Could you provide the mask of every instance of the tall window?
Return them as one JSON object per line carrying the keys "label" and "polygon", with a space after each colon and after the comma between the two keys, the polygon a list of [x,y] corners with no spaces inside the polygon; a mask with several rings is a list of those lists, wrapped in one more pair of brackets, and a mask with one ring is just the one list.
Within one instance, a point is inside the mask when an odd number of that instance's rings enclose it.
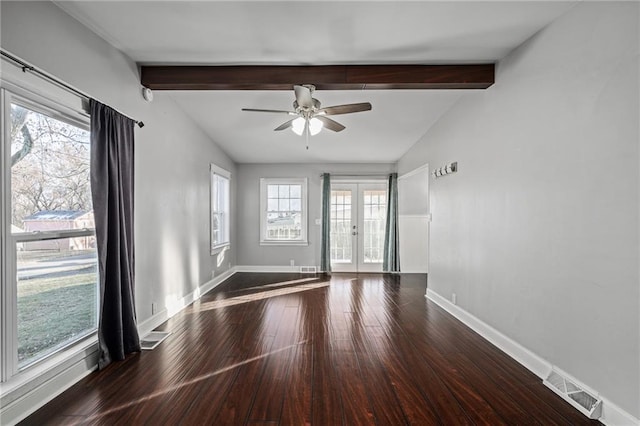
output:
{"label": "tall window", "polygon": [[5,320],[10,325],[4,329],[3,355],[7,373],[5,379],[95,331],[97,327],[98,305],[97,263],[93,213],[91,199],[89,167],[90,139],[87,120],[64,115],[50,106],[44,106],[6,92],[9,107],[2,119],[10,130],[9,139],[3,146],[8,171],[3,175],[6,190],[10,195],[10,203],[3,202],[3,211],[11,220],[11,228],[3,242],[4,290],[9,297],[4,299]]}
{"label": "tall window", "polygon": [[230,244],[230,180],[231,176],[229,172],[212,164],[211,167],[211,250],[213,254],[222,248]]}
{"label": "tall window", "polygon": [[274,179],[261,178],[260,187],[261,224],[260,229],[261,235],[260,242],[264,245],[274,244],[279,245],[307,245],[307,178],[291,179]]}

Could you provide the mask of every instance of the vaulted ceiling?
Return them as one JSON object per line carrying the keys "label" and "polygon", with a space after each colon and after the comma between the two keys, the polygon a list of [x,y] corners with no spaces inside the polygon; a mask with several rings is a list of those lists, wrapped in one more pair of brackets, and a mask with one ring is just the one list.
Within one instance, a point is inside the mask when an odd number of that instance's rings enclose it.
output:
{"label": "vaulted ceiling", "polygon": [[[260,65],[463,64],[495,63],[573,6],[577,2],[465,1],[436,2],[432,1],[304,1],[55,1],[57,5],[141,65]],[[480,89],[446,90],[317,90],[314,95],[325,106],[369,101],[373,107],[371,111],[334,117],[347,128],[339,134],[325,130],[310,139],[309,151],[305,149],[304,138],[289,131],[274,131],[288,116],[243,112],[240,108],[292,109],[293,91],[199,90],[155,92],[155,96],[169,96],[217,143],[237,162],[392,162],[398,160],[461,96],[471,96]],[[313,80],[298,84],[314,84]]]}

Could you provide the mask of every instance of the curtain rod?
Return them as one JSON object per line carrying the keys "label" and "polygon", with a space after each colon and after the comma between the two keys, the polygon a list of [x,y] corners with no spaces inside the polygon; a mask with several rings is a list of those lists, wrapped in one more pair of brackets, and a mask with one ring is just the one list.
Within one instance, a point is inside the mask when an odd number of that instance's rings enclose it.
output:
{"label": "curtain rod", "polygon": [[[12,61],[21,67],[23,72],[29,71],[37,75],[78,96],[87,100],[92,99],[96,99],[75,88],[28,63],[12,55],[5,51],[0,49],[0,54],[4,57]],[[141,128],[144,126],[143,122],[131,118],[123,114],[116,110],[120,114],[132,120]]]}
{"label": "curtain rod", "polygon": [[[341,174],[335,174],[329,173],[331,178],[332,177],[375,177],[386,178],[388,177],[390,173],[363,173]],[[324,176],[320,173],[320,177]]]}

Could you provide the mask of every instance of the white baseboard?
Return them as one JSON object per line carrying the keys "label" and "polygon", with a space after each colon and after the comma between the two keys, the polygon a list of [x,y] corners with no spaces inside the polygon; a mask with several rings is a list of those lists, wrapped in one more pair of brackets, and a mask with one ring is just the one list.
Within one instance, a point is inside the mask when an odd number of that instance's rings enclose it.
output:
{"label": "white baseboard", "polygon": [[537,355],[498,331],[440,295],[427,288],[426,297],[434,302],[482,336],[484,338],[499,348],[542,379],[546,379],[552,368],[552,364]]}
{"label": "white baseboard", "polygon": [[[14,425],[23,420],[44,405],[72,386],[86,376],[97,369],[98,354],[97,343],[83,349],[70,360],[54,369],[59,371],[40,384],[36,385],[31,389],[10,403],[0,408],[0,416],[2,425]],[[31,385],[26,382],[25,387]]]}
{"label": "white baseboard", "polygon": [[[551,363],[513,340],[479,319],[432,290],[427,289],[426,297],[458,319],[470,328],[542,379],[546,378],[553,367]],[[594,390],[595,393],[599,395],[603,402],[603,414],[599,420],[604,424],[608,426],[640,426],[640,421]]]}
{"label": "white baseboard", "polygon": [[237,272],[237,267],[232,267],[211,280],[204,283],[192,292],[164,307],[164,309],[142,322],[138,324],[138,330],[140,337],[144,336],[169,319],[186,307],[217,286]]}
{"label": "white baseboard", "polygon": [[608,426],[640,426],[640,419],[636,418],[629,413],[622,409],[612,402],[604,397],[600,396],[602,400],[602,415],[599,420],[604,424]]}
{"label": "white baseboard", "polygon": [[251,272],[274,273],[300,273],[300,266],[285,266],[287,265],[279,266],[253,265],[240,265],[235,267],[236,272]]}
{"label": "white baseboard", "polygon": [[[63,366],[57,367],[56,374],[45,380],[42,384],[38,384],[6,405],[0,408],[0,416],[2,420],[2,425],[13,425],[21,421],[92,372],[96,370],[98,357],[97,344],[93,344],[89,347],[82,349],[69,361]],[[231,268],[213,279],[199,286],[196,290],[176,301],[158,313],[138,324],[138,329],[140,336],[144,336],[196,300],[231,276],[236,272],[236,268]],[[30,386],[29,382],[25,383],[25,387]]]}

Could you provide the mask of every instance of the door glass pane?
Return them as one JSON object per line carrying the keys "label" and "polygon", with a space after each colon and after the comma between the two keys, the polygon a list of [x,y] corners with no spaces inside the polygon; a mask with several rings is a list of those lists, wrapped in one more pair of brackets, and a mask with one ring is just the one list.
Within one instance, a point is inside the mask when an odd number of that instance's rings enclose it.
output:
{"label": "door glass pane", "polygon": [[382,263],[385,227],[386,219],[386,190],[364,190],[364,203],[363,207],[364,213],[363,246],[364,263]]}
{"label": "door glass pane", "polygon": [[347,190],[332,190],[331,195],[331,232],[330,236],[331,254],[331,261],[335,263],[347,263],[352,262],[352,248],[351,225],[351,191]]}

